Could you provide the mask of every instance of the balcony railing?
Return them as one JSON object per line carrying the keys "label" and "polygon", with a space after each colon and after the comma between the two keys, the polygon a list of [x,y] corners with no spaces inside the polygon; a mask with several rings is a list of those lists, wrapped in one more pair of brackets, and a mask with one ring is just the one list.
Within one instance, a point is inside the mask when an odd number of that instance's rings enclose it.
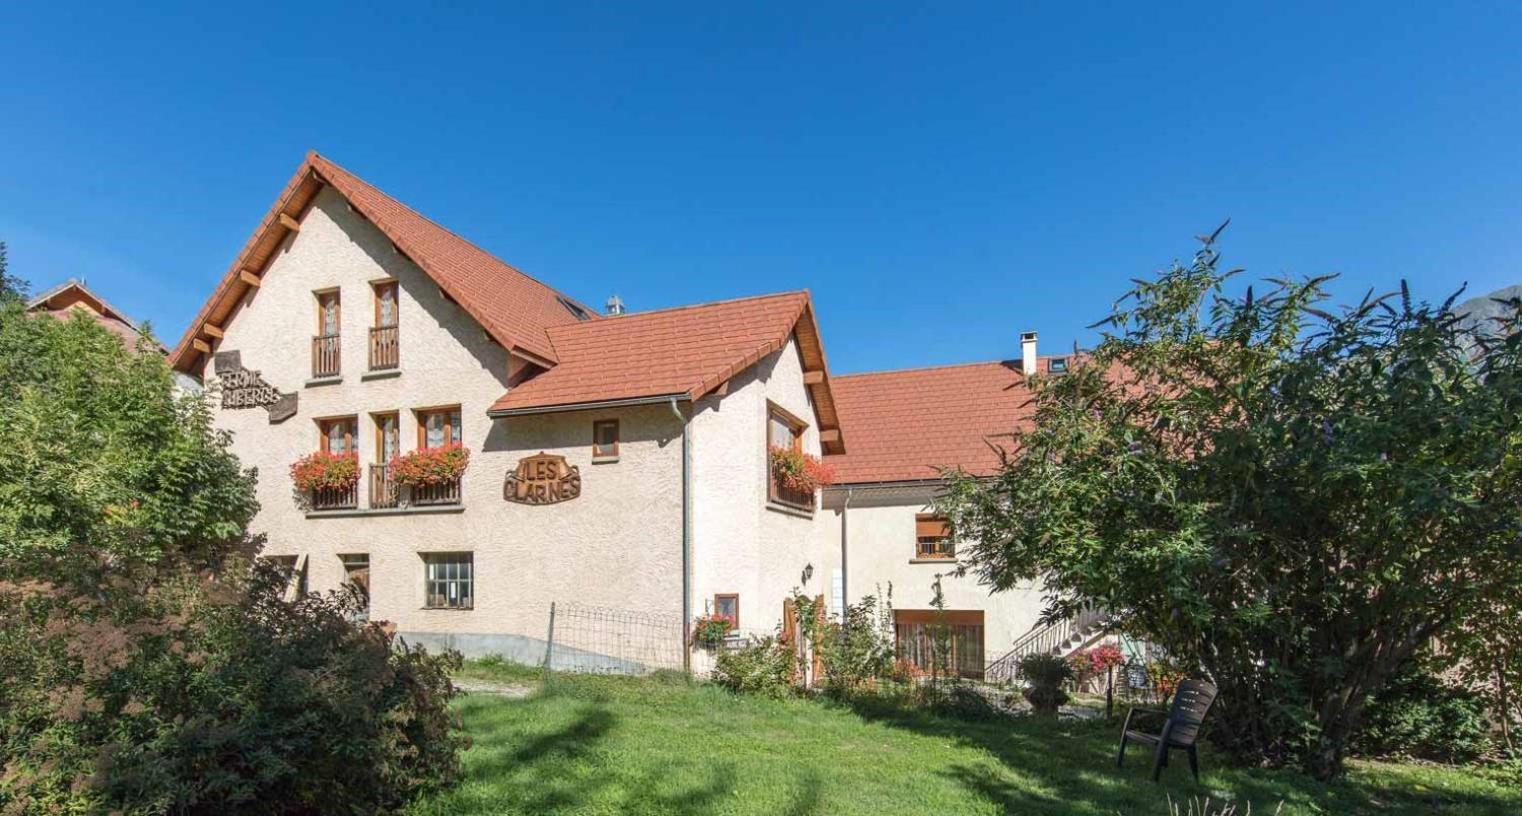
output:
{"label": "balcony railing", "polygon": [[433,485],[421,486],[413,486],[409,488],[411,504],[420,506],[435,505],[448,505],[459,504],[461,500],[460,479],[448,481]]}
{"label": "balcony railing", "polygon": [[399,365],[398,326],[373,327],[369,331],[369,369],[374,370],[396,369]]}
{"label": "balcony railing", "polygon": [[341,354],[340,335],[336,334],[314,336],[312,344],[312,378],[334,377],[339,375]]}
{"label": "balcony railing", "polygon": [[323,488],[312,491],[312,509],[317,510],[329,510],[354,509],[357,505],[357,484],[344,488]]}
{"label": "balcony railing", "polygon": [[382,509],[399,507],[400,502],[400,488],[391,477],[389,466],[384,464],[370,465],[369,498],[369,506],[373,509]]}

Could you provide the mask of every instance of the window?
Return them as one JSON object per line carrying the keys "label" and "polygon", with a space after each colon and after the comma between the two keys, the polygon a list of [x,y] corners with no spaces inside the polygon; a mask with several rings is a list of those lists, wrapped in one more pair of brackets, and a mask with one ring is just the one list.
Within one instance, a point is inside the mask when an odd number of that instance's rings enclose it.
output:
{"label": "window", "polygon": [[318,335],[328,337],[339,335],[341,326],[340,311],[340,295],[337,289],[315,292],[318,304]]}
{"label": "window", "polygon": [[418,448],[437,448],[450,444],[457,445],[461,443],[461,411],[459,406],[449,408],[437,409],[424,409],[418,411]]}
{"label": "window", "polygon": [[266,562],[274,566],[282,576],[286,585],[285,598],[291,600],[305,596],[308,591],[305,556],[287,555],[283,556],[270,556],[262,557]]}
{"label": "window", "polygon": [[342,417],[317,420],[319,437],[318,442],[319,449],[330,454],[342,454],[357,451],[355,432],[355,417]]}
{"label": "window", "polygon": [[374,294],[374,325],[378,328],[395,327],[398,322],[397,300],[398,290],[396,281],[375,282],[372,286]]}
{"label": "window", "polygon": [[593,461],[615,461],[619,456],[619,420],[601,420],[593,422]]}
{"label": "window", "polygon": [[771,449],[778,448],[801,452],[803,435],[806,424],[778,406],[768,404],[767,435],[768,497],[771,501],[802,509],[813,510],[814,498],[812,492],[790,490],[780,484],[771,471]]}
{"label": "window", "polygon": [[355,616],[357,620],[368,620],[370,604],[370,567],[368,554],[350,554],[339,556],[345,573],[345,582],[347,586],[353,587],[362,605]]}
{"label": "window", "polygon": [[388,412],[373,415],[376,435],[375,454],[377,464],[387,464],[394,457],[400,453],[399,415],[395,412]]}
{"label": "window", "polygon": [[469,553],[424,554],[426,574],[425,584],[426,608],[453,609],[469,609],[473,607],[473,554]]}
{"label": "window", "polygon": [[1048,370],[1050,374],[1059,374],[1066,373],[1068,369],[1068,358],[1060,357],[1048,359]]}
{"label": "window", "polygon": [[739,594],[715,594],[714,599],[714,615],[725,619],[729,622],[731,630],[737,630],[739,626]]}
{"label": "window", "polygon": [[984,616],[981,610],[894,610],[896,653],[919,673],[928,674],[936,664],[938,651],[949,645],[949,653],[940,656],[947,668],[958,676],[981,680],[984,672]]}
{"label": "window", "polygon": [[926,514],[918,514],[916,518],[916,546],[915,557],[921,559],[955,559],[955,548],[949,532],[947,522],[942,518]]}
{"label": "window", "polygon": [[557,296],[558,302],[580,321],[588,320],[590,317],[587,310],[574,302],[563,296]]}

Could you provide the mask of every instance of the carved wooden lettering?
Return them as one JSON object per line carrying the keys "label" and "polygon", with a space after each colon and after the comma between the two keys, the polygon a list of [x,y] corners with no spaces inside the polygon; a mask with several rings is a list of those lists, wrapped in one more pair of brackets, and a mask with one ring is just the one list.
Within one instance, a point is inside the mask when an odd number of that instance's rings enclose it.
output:
{"label": "carved wooden lettering", "polygon": [[504,498],[508,501],[527,504],[550,504],[574,499],[580,495],[581,485],[579,469],[568,464],[563,456],[542,453],[521,459],[516,469],[507,475],[504,486]]}
{"label": "carved wooden lettering", "polygon": [[237,409],[266,407],[271,424],[278,423],[296,414],[297,394],[284,394],[264,381],[259,372],[242,368],[239,351],[227,351],[214,354],[213,365],[217,377],[222,409]]}

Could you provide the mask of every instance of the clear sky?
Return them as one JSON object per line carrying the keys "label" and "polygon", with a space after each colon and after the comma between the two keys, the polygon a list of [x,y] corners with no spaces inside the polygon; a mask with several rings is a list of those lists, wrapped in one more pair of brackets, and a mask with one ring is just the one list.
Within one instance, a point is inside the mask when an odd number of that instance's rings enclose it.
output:
{"label": "clear sky", "polygon": [[1215,2],[1163,11],[1154,4],[915,4],[730,3],[485,6],[469,10],[370,3],[340,11],[312,3],[199,4],[159,11],[52,3],[7,4],[0,27],[0,238],[10,243],[12,269],[39,289],[73,275],[173,342],[309,148],[315,149],[526,272],[594,305],[616,291],[635,310],[803,287],[812,291],[834,372],[1016,357],[1020,330],[1038,329],[1045,351],[1095,339],[1087,327],[1135,277],[1194,251],[1193,237],[1230,216],[1225,259],[1258,275],[1338,273],[1344,299],[1409,278],[1417,295],[1437,301],[1465,280],[1476,293],[1522,281],[1522,11],[1474,4],[1273,4],[1256,10]]}

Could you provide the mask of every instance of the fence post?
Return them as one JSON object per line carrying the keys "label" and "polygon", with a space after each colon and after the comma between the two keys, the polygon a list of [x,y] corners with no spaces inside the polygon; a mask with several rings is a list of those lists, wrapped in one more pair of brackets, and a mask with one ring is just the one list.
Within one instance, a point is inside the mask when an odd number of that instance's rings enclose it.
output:
{"label": "fence post", "polygon": [[544,660],[544,668],[547,673],[551,670],[554,641],[556,610],[556,604],[552,601],[550,605],[546,653]]}

